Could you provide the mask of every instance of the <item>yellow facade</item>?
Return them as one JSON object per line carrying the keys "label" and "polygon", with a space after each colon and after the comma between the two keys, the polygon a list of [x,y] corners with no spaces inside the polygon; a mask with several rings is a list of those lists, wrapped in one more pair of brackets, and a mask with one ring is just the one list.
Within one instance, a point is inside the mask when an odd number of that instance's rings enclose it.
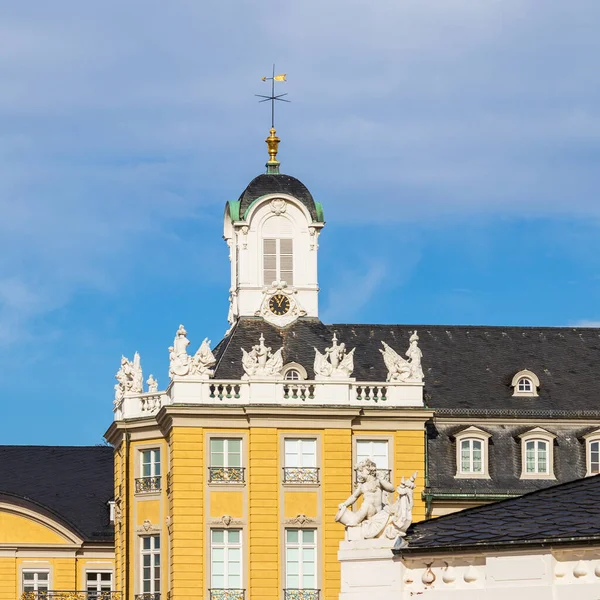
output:
{"label": "yellow facade", "polygon": [[44,511],[38,511],[34,505],[24,506],[27,502],[3,500],[0,504],[0,600],[16,600],[23,592],[23,577],[26,572],[42,572],[48,574],[48,589],[54,591],[73,591],[86,589],[88,571],[99,572],[113,572],[115,567],[113,547],[97,546],[84,543],[75,532],[58,520],[51,517]]}
{"label": "yellow facade", "polygon": [[[424,443],[424,423],[431,415],[431,411],[420,409],[393,410],[306,408],[274,407],[272,411],[229,406],[166,406],[154,417],[113,423],[106,436],[115,446],[115,491],[120,514],[116,527],[116,588],[129,600],[134,600],[142,594],[140,539],[149,535],[160,535],[161,598],[198,600],[211,598],[211,530],[240,530],[242,541],[242,587],[245,599],[282,599],[286,585],[285,562],[285,528],[311,529],[316,532],[317,584],[320,599],[336,599],[340,588],[340,569],[337,554],[345,529],[333,520],[339,506],[353,491],[357,440],[387,440],[393,482],[419,471],[415,493],[414,520],[424,519],[425,509],[421,496],[425,464]],[[284,464],[284,442],[286,438],[316,439],[318,483],[284,483],[282,475]],[[211,438],[240,439],[244,481],[209,482]],[[161,480],[157,490],[136,492],[135,480],[140,474],[140,452],[150,448],[161,448]]]}

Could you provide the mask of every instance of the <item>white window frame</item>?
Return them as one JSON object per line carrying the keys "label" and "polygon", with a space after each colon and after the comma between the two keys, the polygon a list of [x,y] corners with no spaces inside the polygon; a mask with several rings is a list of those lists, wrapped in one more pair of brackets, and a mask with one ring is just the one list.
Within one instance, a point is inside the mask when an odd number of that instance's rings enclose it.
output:
{"label": "white window frame", "polygon": [[[90,592],[88,590],[89,586],[89,575],[94,574],[100,576],[103,574],[110,574],[110,591],[114,590],[113,586],[114,584],[114,575],[113,570],[109,569],[95,569],[91,568],[85,570],[85,585],[88,595],[94,594],[99,595],[103,593],[101,589],[96,589],[96,591]],[[96,588],[101,587],[102,585],[101,577],[96,577]]]}
{"label": "white window frame", "polygon": [[[489,444],[490,434],[475,426],[471,426],[454,435],[456,446],[456,473],[455,478],[472,479],[489,479]],[[482,448],[482,472],[462,471],[462,443],[465,441],[476,441],[481,442]],[[472,462],[472,451],[471,453],[471,464]]]}
{"label": "white window frame", "polygon": [[[140,594],[161,594],[163,569],[162,552],[162,540],[159,534],[148,535],[140,536],[139,542],[140,566],[139,576],[140,590]],[[144,588],[144,560],[144,556],[150,556],[150,575],[149,584],[150,590],[146,591]],[[158,590],[156,586],[155,569],[157,565],[159,569]],[[150,549],[144,549],[144,539],[150,539]],[[154,540],[158,538],[159,548],[155,548]],[[158,555],[158,565],[155,563]]]}
{"label": "white window frame", "polygon": [[[511,387],[513,387],[513,397],[538,397],[538,389],[540,386],[540,381],[536,374],[529,370],[525,369],[515,374],[511,382]],[[519,383],[523,380],[529,380],[531,387],[530,391],[519,390]]]}
{"label": "white window frame", "polygon": [[[362,460],[369,458],[376,464],[378,470],[390,470],[390,442],[388,438],[378,438],[375,437],[371,438],[357,438],[355,444],[356,458],[355,463],[357,464]],[[386,447],[386,455],[384,464],[380,464],[377,462],[376,457],[371,450],[368,456],[359,452],[359,447],[369,444],[373,444],[376,443]]]}
{"label": "white window frame", "polygon": [[583,436],[586,443],[586,476],[592,476],[600,474],[600,464],[599,464],[599,468],[596,472],[592,470],[592,444],[598,444],[599,459],[599,463],[600,463],[600,428]]}
{"label": "white window frame", "polygon": [[[51,583],[51,569],[47,568],[42,568],[28,567],[26,568],[22,568],[21,573],[21,589],[24,594],[25,590],[25,587],[33,585],[34,588],[33,593],[40,591],[39,586],[41,584],[47,588],[41,591],[50,591],[52,588]],[[32,582],[26,582],[24,577],[26,573],[34,573],[34,578]],[[37,576],[41,573],[47,574],[47,580],[43,581],[40,581]]]}
{"label": "white window frame", "polygon": [[[284,573],[285,589],[320,589],[319,580],[319,571],[318,567],[319,563],[318,542],[318,530],[315,528],[284,528],[284,545],[285,549],[284,566],[285,571]],[[289,575],[288,570],[289,561],[288,558],[288,553],[290,549],[298,549],[300,559],[298,563],[299,567],[299,572],[298,576],[299,582],[299,587],[291,587],[288,582]],[[302,551],[305,549],[314,549],[314,559],[313,570],[314,586],[309,587],[304,585],[304,575],[303,571],[304,563],[302,559]],[[288,543],[288,532],[295,531],[298,533],[298,543]],[[313,543],[304,543],[304,532],[311,531],[313,534]]]}
{"label": "white window frame", "polygon": [[[284,281],[291,286],[294,284],[294,240],[292,236],[284,235],[275,237],[271,235],[267,235],[262,238],[262,246],[261,250],[262,260],[262,270],[263,284],[266,286],[271,286],[274,281]],[[265,281],[265,271],[271,271],[274,269],[265,269],[265,241],[275,241],[275,254],[269,254],[269,256],[275,256],[275,278],[271,281]],[[281,266],[282,261],[281,242],[283,240],[289,241],[291,245],[291,253],[285,253],[285,256],[291,256],[291,269],[285,269],[285,273],[291,273],[291,276],[283,276]]]}
{"label": "white window frame", "polygon": [[[140,478],[160,477],[162,473],[161,459],[162,460],[161,447],[154,447],[150,448],[144,448],[139,450],[139,466]],[[144,465],[150,465],[150,475],[144,475]],[[144,462],[145,454],[148,452],[151,459],[149,463]]]}
{"label": "white window frame", "polygon": [[[554,454],[553,450],[555,435],[544,429],[537,427],[519,436],[521,439],[521,462],[522,466],[521,479],[555,479],[554,470]],[[537,442],[546,442],[547,455],[546,458],[547,472],[538,472],[537,470],[539,461],[538,456],[538,447]],[[535,449],[535,462],[536,472],[527,472],[527,446],[528,442],[536,442]]]}
{"label": "white window frame", "polygon": [[[308,375],[305,368],[301,365],[297,363],[292,362],[285,365],[282,370],[282,377],[284,381],[302,381],[308,379]],[[294,379],[288,378],[287,374],[296,371],[300,377],[298,379]]]}
{"label": "white window frame", "polygon": [[[244,560],[243,537],[243,529],[239,528],[210,528],[210,589],[245,589],[244,580]],[[223,548],[225,557],[224,564],[224,579],[227,586],[223,588],[216,588],[213,581],[214,573],[214,566],[213,551],[218,548]],[[240,557],[240,576],[240,585],[235,587],[229,585],[229,557],[228,550],[238,548]],[[219,531],[224,532],[224,543],[213,542],[213,533]],[[228,535],[230,531],[237,531],[239,535],[239,543],[229,542]]]}
{"label": "white window frame", "polygon": [[[244,452],[243,450],[244,442],[243,438],[234,436],[229,437],[218,435],[214,435],[209,438],[209,467],[238,468],[243,468]],[[213,456],[212,443],[217,440],[223,440],[224,443],[223,458],[224,465],[213,465]],[[233,440],[238,441],[240,449],[239,453],[240,459],[240,465],[230,465],[229,462],[229,448],[228,450],[229,442]]]}
{"label": "white window frame", "polygon": [[[307,437],[285,437],[283,442],[284,444],[284,467],[307,468],[318,468],[318,447],[317,438]],[[309,462],[307,459],[311,454],[305,454],[303,451],[303,446],[307,446],[312,445],[314,450],[312,456],[314,456],[314,464],[304,464],[304,462]],[[288,445],[294,442],[298,443],[297,453],[292,453],[290,448],[288,452]],[[288,464],[288,455],[291,456],[295,454],[297,464]]]}

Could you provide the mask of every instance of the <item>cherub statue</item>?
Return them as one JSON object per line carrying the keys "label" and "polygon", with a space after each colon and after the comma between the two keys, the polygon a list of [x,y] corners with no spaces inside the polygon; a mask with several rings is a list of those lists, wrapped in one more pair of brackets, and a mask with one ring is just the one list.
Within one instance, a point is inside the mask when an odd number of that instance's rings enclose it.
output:
{"label": "cherub statue", "polygon": [[391,517],[385,532],[386,537],[393,539],[398,536],[404,537],[408,528],[412,522],[412,511],[414,504],[414,491],[416,483],[417,471],[408,479],[402,478],[400,485],[396,489],[398,496],[397,500],[386,508],[390,513]]}
{"label": "cherub statue", "polygon": [[[377,466],[372,460],[366,459],[357,465],[358,484],[352,495],[344,502],[339,505],[339,510],[335,517],[336,521],[348,527],[356,527],[360,525],[362,530],[362,537],[367,538],[376,537],[385,527],[389,518],[389,513],[384,512],[384,492],[394,492],[393,483],[377,477]],[[347,508],[358,500],[363,495],[363,502],[360,508],[354,512]]]}
{"label": "cherub statue", "polygon": [[326,348],[322,355],[316,347],[315,352],[314,370],[316,375],[321,377],[348,378],[352,373],[354,366],[353,359],[355,348],[346,354],[346,348],[344,343],[338,344],[337,335],[334,333],[331,347]]}
{"label": "cherub statue", "polygon": [[276,377],[280,375],[283,365],[282,348],[273,353],[271,347],[266,347],[264,343],[264,337],[261,332],[259,344],[253,346],[250,352],[245,351],[242,347],[242,363],[245,373],[244,378]]}

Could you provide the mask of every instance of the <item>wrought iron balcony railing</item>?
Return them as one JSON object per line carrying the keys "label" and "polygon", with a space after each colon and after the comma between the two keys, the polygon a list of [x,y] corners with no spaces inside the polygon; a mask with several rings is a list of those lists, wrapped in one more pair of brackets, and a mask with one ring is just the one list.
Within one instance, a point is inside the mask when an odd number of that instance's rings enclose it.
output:
{"label": "wrought iron balcony railing", "polygon": [[144,477],[135,479],[135,493],[142,493],[157,492],[161,490],[161,476],[154,476],[150,477]]}
{"label": "wrought iron balcony railing", "polygon": [[209,483],[222,483],[227,484],[244,483],[244,475],[245,467],[209,467]]}
{"label": "wrought iron balcony railing", "polygon": [[[379,479],[389,481],[391,480],[391,469],[377,469],[376,471],[378,480]],[[359,481],[358,480],[358,474],[355,468],[355,482]]]}
{"label": "wrought iron balcony railing", "polygon": [[284,589],[284,596],[285,600],[319,600],[320,593],[320,589]]}
{"label": "wrought iron balcony railing", "polygon": [[111,591],[35,591],[23,592],[19,600],[121,600],[121,592]]}
{"label": "wrought iron balcony railing", "polygon": [[313,467],[283,467],[283,483],[312,484],[319,484],[319,468]]}
{"label": "wrought iron balcony railing", "polygon": [[135,596],[135,600],[160,600],[162,594],[158,593],[143,593],[141,594],[136,594]]}
{"label": "wrought iron balcony railing", "polygon": [[245,589],[216,588],[209,589],[209,591],[211,600],[245,600]]}

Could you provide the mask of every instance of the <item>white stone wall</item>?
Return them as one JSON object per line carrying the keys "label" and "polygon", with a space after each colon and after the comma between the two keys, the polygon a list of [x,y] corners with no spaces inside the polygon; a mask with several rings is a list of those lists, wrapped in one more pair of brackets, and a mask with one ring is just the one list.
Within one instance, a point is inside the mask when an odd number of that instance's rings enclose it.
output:
{"label": "white stone wall", "polygon": [[388,542],[380,540],[368,540],[357,542],[341,542],[338,556],[342,564],[342,576],[340,600],[378,600],[428,598],[444,600],[598,600],[600,596],[600,548],[556,549],[451,555],[444,556],[394,557]]}

